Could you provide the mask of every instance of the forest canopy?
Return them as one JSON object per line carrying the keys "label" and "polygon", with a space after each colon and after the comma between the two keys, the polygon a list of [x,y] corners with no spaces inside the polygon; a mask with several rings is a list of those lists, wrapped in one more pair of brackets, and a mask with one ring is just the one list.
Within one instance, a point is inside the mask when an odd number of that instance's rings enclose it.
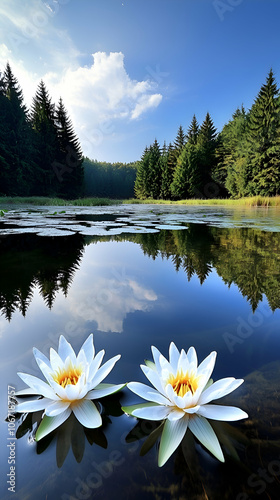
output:
{"label": "forest canopy", "polygon": [[219,134],[209,113],[207,113],[201,126],[194,115],[187,132],[180,124],[175,140],[161,148],[157,140],[144,150],[139,166],[135,186],[135,196],[140,199],[150,198],[159,199],[215,198],[231,197],[235,198],[258,195],[267,196],[274,196],[280,194],[280,103],[279,90],[272,70],[270,70],[265,83],[261,88],[251,108],[247,112],[243,105],[234,112],[230,121],[223,128]]}
{"label": "forest canopy", "polygon": [[180,124],[174,141],[161,147],[156,139],[144,151],[140,160],[130,163],[110,163],[84,158],[80,144],[67,111],[61,97],[56,106],[52,101],[44,82],[39,83],[30,108],[26,107],[22,90],[8,62],[0,78],[0,196],[52,196],[70,199],[84,196],[118,198],[158,199],[173,200],[201,198],[237,198],[256,195],[267,196],[279,195],[280,189],[280,93],[272,69],[269,73],[250,109],[246,111],[243,105],[236,109],[228,122],[219,133],[209,112],[200,126],[194,114],[187,131]]}

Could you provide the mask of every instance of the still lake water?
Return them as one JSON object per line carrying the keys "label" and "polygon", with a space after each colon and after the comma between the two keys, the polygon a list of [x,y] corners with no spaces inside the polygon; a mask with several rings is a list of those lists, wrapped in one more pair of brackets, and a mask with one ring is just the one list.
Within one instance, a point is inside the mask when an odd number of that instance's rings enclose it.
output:
{"label": "still lake water", "polygon": [[[136,206],[109,207],[20,209],[9,210],[0,220],[0,258],[1,440],[1,499],[38,500],[113,499],[156,500],[211,499],[247,500],[257,498],[279,499],[280,495],[280,335],[280,211],[276,209],[233,209],[216,207]],[[34,360],[32,350],[34,345],[48,356],[50,347],[57,348],[59,335],[63,333],[77,351],[92,331],[96,350],[105,349],[105,360],[119,353],[122,357],[105,381],[115,383],[138,381],[148,383],[139,366],[146,359],[151,359],[151,345],[155,345],[167,357],[169,343],[173,340],[179,349],[195,346],[200,362],[214,349],[218,354],[213,376],[214,380],[230,376],[246,379],[244,384],[232,394],[216,402],[239,406],[249,414],[249,419],[227,424],[211,422],[222,445],[226,461],[221,464],[188,433],[185,439],[162,469],[157,466],[158,444],[142,457],[139,451],[155,424],[137,420],[122,413],[121,406],[141,402],[127,388],[113,397],[102,399],[104,425],[95,431],[85,429],[71,417],[59,431],[36,443],[33,436],[42,412],[16,419],[16,493],[9,492],[7,481],[9,451],[8,445],[7,400],[8,385],[19,390],[26,387],[16,374],[20,370],[43,378]]]}

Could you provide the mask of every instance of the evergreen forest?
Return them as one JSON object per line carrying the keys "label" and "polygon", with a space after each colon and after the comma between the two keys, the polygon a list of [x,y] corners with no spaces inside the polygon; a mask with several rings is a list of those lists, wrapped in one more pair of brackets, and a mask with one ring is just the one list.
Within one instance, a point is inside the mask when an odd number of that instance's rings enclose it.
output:
{"label": "evergreen forest", "polygon": [[5,69],[0,75],[0,196],[46,196],[70,199],[82,197],[106,197],[114,199],[129,198],[175,200],[185,199],[236,198],[259,195],[264,196],[277,196],[280,192],[280,93],[272,68],[249,110],[242,105],[235,112],[219,133],[209,112],[200,126],[195,115],[186,131],[180,124],[174,141],[161,147],[157,140],[145,149],[140,160],[132,163],[110,163],[84,158],[80,144],[67,111],[61,97],[56,106],[52,101],[44,82],[39,83],[30,108],[26,107],[22,90],[8,62]]}
{"label": "evergreen forest", "polygon": [[70,198],[81,196],[83,189],[83,158],[82,151],[71,121],[61,98],[57,106],[53,104],[43,81],[40,82],[29,111],[25,105],[23,93],[8,63],[7,63],[4,73],[0,75],[0,194],[12,196],[56,196]]}
{"label": "evergreen forest", "polygon": [[171,199],[175,200],[193,198],[236,198],[259,195],[264,196],[274,196],[280,194],[280,102],[279,90],[271,69],[251,108],[247,112],[243,105],[234,112],[230,121],[223,128],[219,134],[208,111],[201,126],[194,115],[187,131],[180,125],[175,140],[167,146],[165,142],[161,148],[156,138],[153,144],[145,148],[140,161],[135,184],[135,196],[140,199]]}
{"label": "evergreen forest", "polygon": [[85,156],[83,165],[84,167],[84,193],[86,197],[105,197],[113,199],[118,199],[134,198],[134,186],[137,172],[138,162],[128,163],[129,164],[117,163],[99,162],[96,160],[91,160]]}

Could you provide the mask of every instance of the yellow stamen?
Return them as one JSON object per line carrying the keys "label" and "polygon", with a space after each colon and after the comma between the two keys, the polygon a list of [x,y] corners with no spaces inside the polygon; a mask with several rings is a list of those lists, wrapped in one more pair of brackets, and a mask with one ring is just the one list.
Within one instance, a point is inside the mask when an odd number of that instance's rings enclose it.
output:
{"label": "yellow stamen", "polygon": [[73,367],[72,365],[67,368],[68,369],[58,370],[56,373],[53,377],[56,382],[64,388],[68,385],[70,384],[72,385],[76,385],[80,377],[82,372],[81,368],[77,367]]}
{"label": "yellow stamen", "polygon": [[179,373],[178,371],[175,377],[172,373],[167,380],[167,384],[171,384],[174,390],[177,394],[177,395],[183,397],[189,390],[193,394],[194,394],[198,387],[199,383],[199,377],[197,377],[192,373],[188,374],[190,373],[183,374],[183,373],[182,369]]}

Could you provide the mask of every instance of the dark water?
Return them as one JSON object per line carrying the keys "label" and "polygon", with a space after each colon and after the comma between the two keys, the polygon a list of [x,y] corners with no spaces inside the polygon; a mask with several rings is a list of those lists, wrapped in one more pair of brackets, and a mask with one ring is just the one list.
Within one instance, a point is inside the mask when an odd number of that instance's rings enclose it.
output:
{"label": "dark water", "polygon": [[[229,499],[280,498],[280,399],[279,394],[280,372],[280,252],[279,211],[244,212],[210,209],[169,209],[131,207],[127,209],[89,209],[53,215],[49,212],[11,213],[0,224],[0,276],[1,416],[1,499],[120,499]],[[140,402],[127,388],[114,397],[103,399],[103,427],[94,431],[85,429],[72,417],[57,431],[36,444],[33,438],[41,412],[17,420],[16,461],[16,494],[8,491],[9,428],[6,421],[8,385],[22,390],[24,385],[16,374],[20,370],[43,378],[33,358],[32,349],[34,345],[48,356],[50,347],[57,348],[59,335],[63,333],[77,351],[92,331],[96,350],[105,349],[107,359],[120,353],[122,357],[105,381],[115,383],[146,380],[139,366],[146,358],[151,359],[150,345],[156,345],[165,356],[172,339],[179,349],[195,346],[200,362],[214,349],[218,353],[213,380],[230,376],[246,379],[241,387],[219,402],[239,406],[250,415],[247,420],[226,424],[212,422],[223,448],[226,460],[224,464],[220,463],[187,433],[186,438],[162,469],[157,466],[158,445],[154,446],[145,456],[140,455],[141,446],[155,425],[150,422],[140,422],[122,413],[120,406]]]}

